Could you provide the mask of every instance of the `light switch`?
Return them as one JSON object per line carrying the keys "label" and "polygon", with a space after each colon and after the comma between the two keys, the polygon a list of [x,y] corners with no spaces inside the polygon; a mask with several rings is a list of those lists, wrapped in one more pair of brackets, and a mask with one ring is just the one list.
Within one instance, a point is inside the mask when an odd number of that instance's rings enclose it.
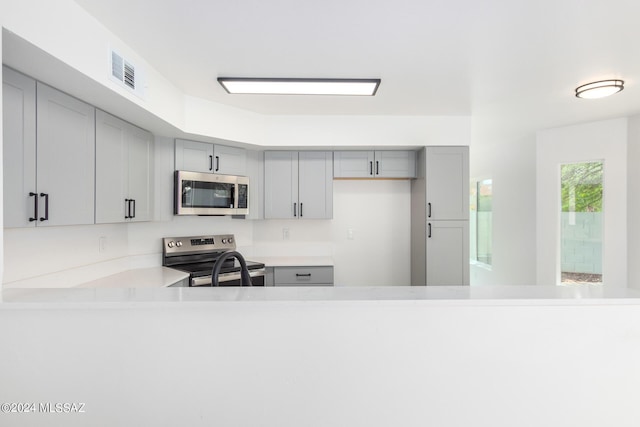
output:
{"label": "light switch", "polygon": [[348,228],[347,233],[347,239],[350,240],[354,240],[354,232],[353,228]]}
{"label": "light switch", "polygon": [[106,236],[103,236],[99,237],[99,252],[102,253],[106,252],[107,248],[107,238]]}

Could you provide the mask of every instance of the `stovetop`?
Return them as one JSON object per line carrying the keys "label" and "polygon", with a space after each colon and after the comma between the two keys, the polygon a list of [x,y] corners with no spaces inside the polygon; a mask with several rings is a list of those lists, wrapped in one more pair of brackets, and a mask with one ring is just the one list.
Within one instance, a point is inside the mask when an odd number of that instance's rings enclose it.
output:
{"label": "stovetop", "polygon": [[[217,258],[224,252],[236,250],[235,236],[230,234],[222,235],[208,235],[188,237],[171,237],[163,239],[163,265],[172,268],[189,273],[193,277],[210,276]],[[224,263],[221,269],[221,274],[240,272],[241,268],[239,261],[234,258],[228,258]],[[265,265],[261,263],[246,261],[248,270],[264,269]]]}
{"label": "stovetop", "polygon": [[[211,275],[215,261],[210,262],[173,265],[170,267],[172,268],[189,273],[193,277],[203,277]],[[221,269],[221,273],[223,274],[227,273],[240,272],[241,268],[240,263],[235,259],[228,259]],[[257,269],[261,269],[265,267],[264,264],[251,261],[246,261],[248,271]]]}

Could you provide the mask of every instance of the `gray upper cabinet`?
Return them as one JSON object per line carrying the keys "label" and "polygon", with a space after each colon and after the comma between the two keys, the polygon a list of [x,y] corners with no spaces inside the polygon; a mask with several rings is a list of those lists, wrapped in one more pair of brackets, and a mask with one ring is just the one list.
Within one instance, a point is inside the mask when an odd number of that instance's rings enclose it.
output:
{"label": "gray upper cabinet", "polygon": [[128,221],[149,221],[152,217],[152,205],[151,201],[152,189],[152,143],[153,139],[150,133],[98,109],[96,113],[96,223],[114,223]]}
{"label": "gray upper cabinet", "polygon": [[35,195],[29,196],[36,193],[36,81],[3,66],[3,161],[4,183],[3,199],[4,205],[4,227],[25,227],[34,226],[38,221],[30,221],[30,218],[35,218]]}
{"label": "gray upper cabinet", "polygon": [[334,152],[334,177],[339,178],[412,178],[416,177],[416,155],[415,151],[402,150],[384,150],[380,151],[338,151]]}
{"label": "gray upper cabinet", "polygon": [[236,175],[247,176],[246,163],[246,150],[241,148],[227,146],[215,144],[214,147],[214,173],[219,174]]}
{"label": "gray upper cabinet", "polygon": [[92,106],[60,92],[41,83],[37,83],[37,191],[39,195],[39,225],[57,225],[94,224],[95,158],[95,110]]}
{"label": "gray upper cabinet", "polygon": [[427,220],[469,220],[469,166],[468,147],[431,146],[426,148],[426,186]]}
{"label": "gray upper cabinet", "polygon": [[4,227],[23,227],[92,224],[94,219],[95,109],[91,106],[7,68],[3,68],[3,85],[4,223]]}
{"label": "gray upper cabinet", "polygon": [[264,176],[264,201],[265,205],[264,218],[269,219],[289,219],[293,218],[310,219],[331,219],[333,210],[332,153],[309,151],[302,152],[288,151],[265,151]]}
{"label": "gray upper cabinet", "polygon": [[246,168],[246,150],[239,148],[203,142],[175,139],[175,169],[198,172],[245,176],[247,171]]}

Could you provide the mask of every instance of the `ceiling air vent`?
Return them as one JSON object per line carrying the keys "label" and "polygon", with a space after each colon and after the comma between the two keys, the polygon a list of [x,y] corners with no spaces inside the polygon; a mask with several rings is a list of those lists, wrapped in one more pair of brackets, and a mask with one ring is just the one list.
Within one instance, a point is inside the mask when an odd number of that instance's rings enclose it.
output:
{"label": "ceiling air vent", "polygon": [[143,94],[142,89],[143,87],[140,81],[140,78],[142,74],[139,69],[136,69],[136,66],[115,51],[111,50],[111,56],[110,60],[111,66],[111,78],[116,81],[136,94],[142,97]]}

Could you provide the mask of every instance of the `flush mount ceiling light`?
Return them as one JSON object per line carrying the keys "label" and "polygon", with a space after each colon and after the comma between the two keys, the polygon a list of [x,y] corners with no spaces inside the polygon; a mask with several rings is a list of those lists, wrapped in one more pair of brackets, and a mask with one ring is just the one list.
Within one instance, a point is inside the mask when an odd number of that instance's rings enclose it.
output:
{"label": "flush mount ceiling light", "polygon": [[381,81],[380,79],[315,79],[283,78],[231,78],[221,77],[216,79],[229,94],[260,94],[283,95],[341,95],[364,96],[371,96],[375,95]]}
{"label": "flush mount ceiling light", "polygon": [[576,97],[588,99],[595,99],[609,96],[621,91],[624,87],[624,81],[620,80],[604,80],[590,83],[580,86],[575,89]]}

